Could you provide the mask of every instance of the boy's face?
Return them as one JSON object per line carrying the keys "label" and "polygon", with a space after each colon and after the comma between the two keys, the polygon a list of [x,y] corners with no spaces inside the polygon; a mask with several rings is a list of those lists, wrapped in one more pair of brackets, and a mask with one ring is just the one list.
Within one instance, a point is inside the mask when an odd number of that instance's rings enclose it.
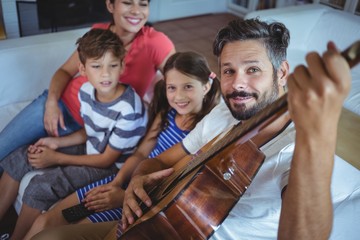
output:
{"label": "boy's face", "polygon": [[224,47],[220,56],[221,86],[222,93],[225,101],[235,118],[239,120],[245,120],[251,117],[259,111],[277,99],[279,95],[279,91],[286,82],[287,70],[283,63],[280,71],[278,71],[274,77],[272,65],[268,57],[265,47],[258,40],[248,40],[244,41],[238,41],[227,43]]}
{"label": "boy's face", "polygon": [[112,52],[108,51],[101,57],[97,59],[93,58],[86,59],[85,67],[83,64],[80,64],[79,69],[80,74],[88,78],[89,82],[93,85],[96,90],[97,94],[104,95],[114,94],[119,81],[120,76],[123,71],[122,63],[120,59],[114,56]]}

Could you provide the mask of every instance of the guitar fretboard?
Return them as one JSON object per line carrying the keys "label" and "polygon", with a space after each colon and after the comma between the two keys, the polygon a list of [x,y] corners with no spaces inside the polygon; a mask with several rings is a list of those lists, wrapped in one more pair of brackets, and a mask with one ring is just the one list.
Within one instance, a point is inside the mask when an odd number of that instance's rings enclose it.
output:
{"label": "guitar fretboard", "polygon": [[192,160],[183,172],[181,178],[185,176],[199,166],[203,164],[213,156],[221,150],[231,144],[242,137],[245,142],[251,138],[246,138],[246,135],[251,132],[257,127],[274,115],[282,110],[287,110],[287,93],[270,105],[262,110],[257,114],[245,122],[240,122],[236,125],[220,140],[215,143],[208,151],[200,153],[199,155]]}

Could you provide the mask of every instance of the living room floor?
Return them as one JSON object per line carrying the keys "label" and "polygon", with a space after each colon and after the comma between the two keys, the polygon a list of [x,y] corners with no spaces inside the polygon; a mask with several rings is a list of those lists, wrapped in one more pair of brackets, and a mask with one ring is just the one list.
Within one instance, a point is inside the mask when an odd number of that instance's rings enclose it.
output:
{"label": "living room floor", "polygon": [[221,27],[226,26],[228,22],[239,17],[229,13],[221,13],[219,14],[211,14],[179,19],[172,20],[155,23],[153,24],[154,28],[165,33],[174,43],[177,51],[195,51],[205,56],[209,63],[211,70],[218,74],[217,58],[213,54],[212,47],[213,41],[218,31]]}

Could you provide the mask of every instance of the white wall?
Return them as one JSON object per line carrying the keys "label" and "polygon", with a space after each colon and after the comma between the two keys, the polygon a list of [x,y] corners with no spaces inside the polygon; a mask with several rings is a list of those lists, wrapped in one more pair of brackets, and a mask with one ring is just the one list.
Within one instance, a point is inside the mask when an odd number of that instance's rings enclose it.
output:
{"label": "white wall", "polygon": [[16,6],[15,0],[1,0],[2,7],[3,13],[3,17],[5,29],[7,37],[8,38],[15,38],[19,37],[19,31],[17,15]]}
{"label": "white wall", "polygon": [[206,14],[223,12],[227,12],[227,0],[154,0],[150,2],[150,12],[151,10],[149,21],[154,22],[167,20],[179,18],[199,15]]}

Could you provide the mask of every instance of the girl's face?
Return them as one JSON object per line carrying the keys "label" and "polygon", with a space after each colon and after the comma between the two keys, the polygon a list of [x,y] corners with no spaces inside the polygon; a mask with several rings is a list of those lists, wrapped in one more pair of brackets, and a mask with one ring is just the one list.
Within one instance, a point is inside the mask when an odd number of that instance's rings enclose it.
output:
{"label": "girl's face", "polygon": [[125,32],[137,33],[145,24],[147,22],[149,14],[149,0],[115,0],[113,4],[108,0],[106,2],[108,10],[113,16],[114,21],[117,28],[121,28]]}
{"label": "girl's face", "polygon": [[168,101],[170,106],[176,110],[179,115],[185,115],[197,113],[202,109],[203,99],[204,97],[210,89],[210,84],[208,83],[204,85],[198,80],[192,77],[183,74],[175,69],[171,69],[165,74],[166,78],[166,93]]}
{"label": "girl's face", "polygon": [[97,59],[93,58],[87,59],[85,65],[80,64],[79,70],[80,74],[87,77],[89,81],[94,87],[96,90],[96,96],[100,102],[109,102],[114,100],[117,96],[117,88],[120,76],[123,70],[120,58],[115,57],[111,51],[107,51],[102,57]]}

